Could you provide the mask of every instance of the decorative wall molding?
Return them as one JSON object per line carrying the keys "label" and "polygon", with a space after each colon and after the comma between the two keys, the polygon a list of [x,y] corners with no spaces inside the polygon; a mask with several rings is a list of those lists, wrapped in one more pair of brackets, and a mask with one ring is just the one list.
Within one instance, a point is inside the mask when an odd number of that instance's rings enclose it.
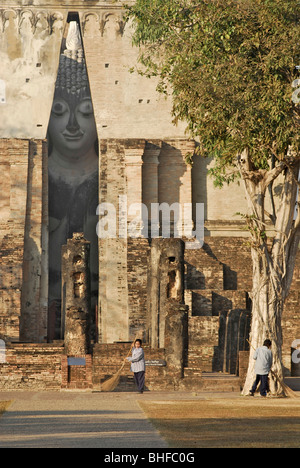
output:
{"label": "decorative wall molding", "polygon": [[[68,12],[66,9],[58,11],[54,11],[46,8],[40,9],[29,8],[0,8],[0,33],[4,33],[11,19],[16,22],[18,32],[19,34],[24,23],[29,20],[33,34],[37,33],[36,32],[40,22],[43,28],[47,25],[47,29],[49,36],[53,33],[56,22],[65,20],[64,18]],[[82,34],[84,35],[86,31],[86,26],[92,16],[99,25],[99,30],[102,37],[103,35],[107,24],[113,17],[116,24],[116,29],[117,33],[123,36],[125,26],[124,13],[121,5],[111,4],[111,8],[108,8],[108,3],[112,3],[108,0],[104,7],[95,9],[86,10],[78,7],[77,10],[81,18]]]}
{"label": "decorative wall molding", "polygon": [[39,22],[48,24],[47,25],[48,34],[51,35],[54,30],[54,26],[57,21],[63,21],[64,17],[63,12],[44,10],[37,10],[26,8],[18,9],[10,8],[8,9],[0,9],[0,32],[4,33],[7,26],[11,18],[11,16],[15,22],[16,20],[18,33],[20,33],[23,23],[28,19],[31,25],[32,33],[35,34]]}
{"label": "decorative wall molding", "polygon": [[102,36],[103,36],[107,22],[109,21],[110,17],[114,17],[118,27],[117,32],[122,36],[123,36],[125,24],[123,10],[120,8],[117,9],[115,8],[109,10],[105,9],[96,11],[86,11],[81,14],[82,34],[84,35],[86,31],[86,26],[90,18],[90,17],[94,17],[99,25],[99,30]]}

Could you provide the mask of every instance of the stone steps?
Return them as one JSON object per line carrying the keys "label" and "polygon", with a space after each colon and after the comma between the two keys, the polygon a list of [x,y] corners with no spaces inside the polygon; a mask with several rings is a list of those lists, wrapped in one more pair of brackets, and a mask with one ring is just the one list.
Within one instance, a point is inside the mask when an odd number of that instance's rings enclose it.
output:
{"label": "stone steps", "polygon": [[219,373],[207,372],[202,372],[200,368],[193,367],[189,367],[184,369],[184,378],[181,385],[182,390],[190,391],[213,392],[218,392],[222,393],[227,392],[240,392],[240,380],[238,376],[232,375]]}
{"label": "stone steps", "polygon": [[238,376],[227,374],[219,373],[215,373],[202,373],[202,391],[225,392],[240,392],[241,389],[240,384],[240,380]]}

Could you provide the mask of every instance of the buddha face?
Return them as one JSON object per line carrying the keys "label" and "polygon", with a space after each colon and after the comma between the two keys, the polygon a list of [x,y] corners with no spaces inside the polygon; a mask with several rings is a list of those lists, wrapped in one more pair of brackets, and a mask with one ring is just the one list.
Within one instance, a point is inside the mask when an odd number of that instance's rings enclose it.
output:
{"label": "buddha face", "polygon": [[65,96],[56,95],[53,103],[48,131],[50,136],[52,145],[58,153],[69,159],[71,163],[83,157],[94,145],[97,138],[97,133],[92,104],[90,97],[79,98],[74,95],[69,95],[67,101]]}

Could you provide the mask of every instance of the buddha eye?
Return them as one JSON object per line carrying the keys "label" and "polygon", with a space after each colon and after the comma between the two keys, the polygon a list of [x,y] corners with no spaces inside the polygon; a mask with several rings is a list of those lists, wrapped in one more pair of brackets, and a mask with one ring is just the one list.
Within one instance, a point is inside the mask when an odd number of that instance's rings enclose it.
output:
{"label": "buddha eye", "polygon": [[84,116],[87,117],[93,114],[93,108],[91,100],[87,99],[82,101],[81,101],[77,108],[80,113]]}
{"label": "buddha eye", "polygon": [[68,106],[66,102],[64,101],[55,101],[52,107],[52,111],[55,115],[60,116],[62,116],[68,110]]}

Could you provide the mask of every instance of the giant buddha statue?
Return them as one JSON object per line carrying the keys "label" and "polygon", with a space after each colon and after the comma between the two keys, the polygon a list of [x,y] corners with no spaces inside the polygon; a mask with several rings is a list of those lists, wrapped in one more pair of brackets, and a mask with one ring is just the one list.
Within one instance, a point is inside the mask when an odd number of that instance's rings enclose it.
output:
{"label": "giant buddha statue", "polygon": [[49,299],[50,315],[52,309],[52,321],[57,322],[51,327],[57,331],[52,333],[52,338],[58,338],[61,296],[61,247],[66,243],[68,238],[72,238],[74,232],[83,232],[86,239],[91,242],[91,261],[92,305],[95,306],[97,302],[98,276],[98,256],[96,226],[97,222],[96,213],[98,202],[98,147],[97,133],[79,25],[76,21],[70,21],[67,36],[63,41],[54,98],[48,130],[49,160],[49,267]]}

